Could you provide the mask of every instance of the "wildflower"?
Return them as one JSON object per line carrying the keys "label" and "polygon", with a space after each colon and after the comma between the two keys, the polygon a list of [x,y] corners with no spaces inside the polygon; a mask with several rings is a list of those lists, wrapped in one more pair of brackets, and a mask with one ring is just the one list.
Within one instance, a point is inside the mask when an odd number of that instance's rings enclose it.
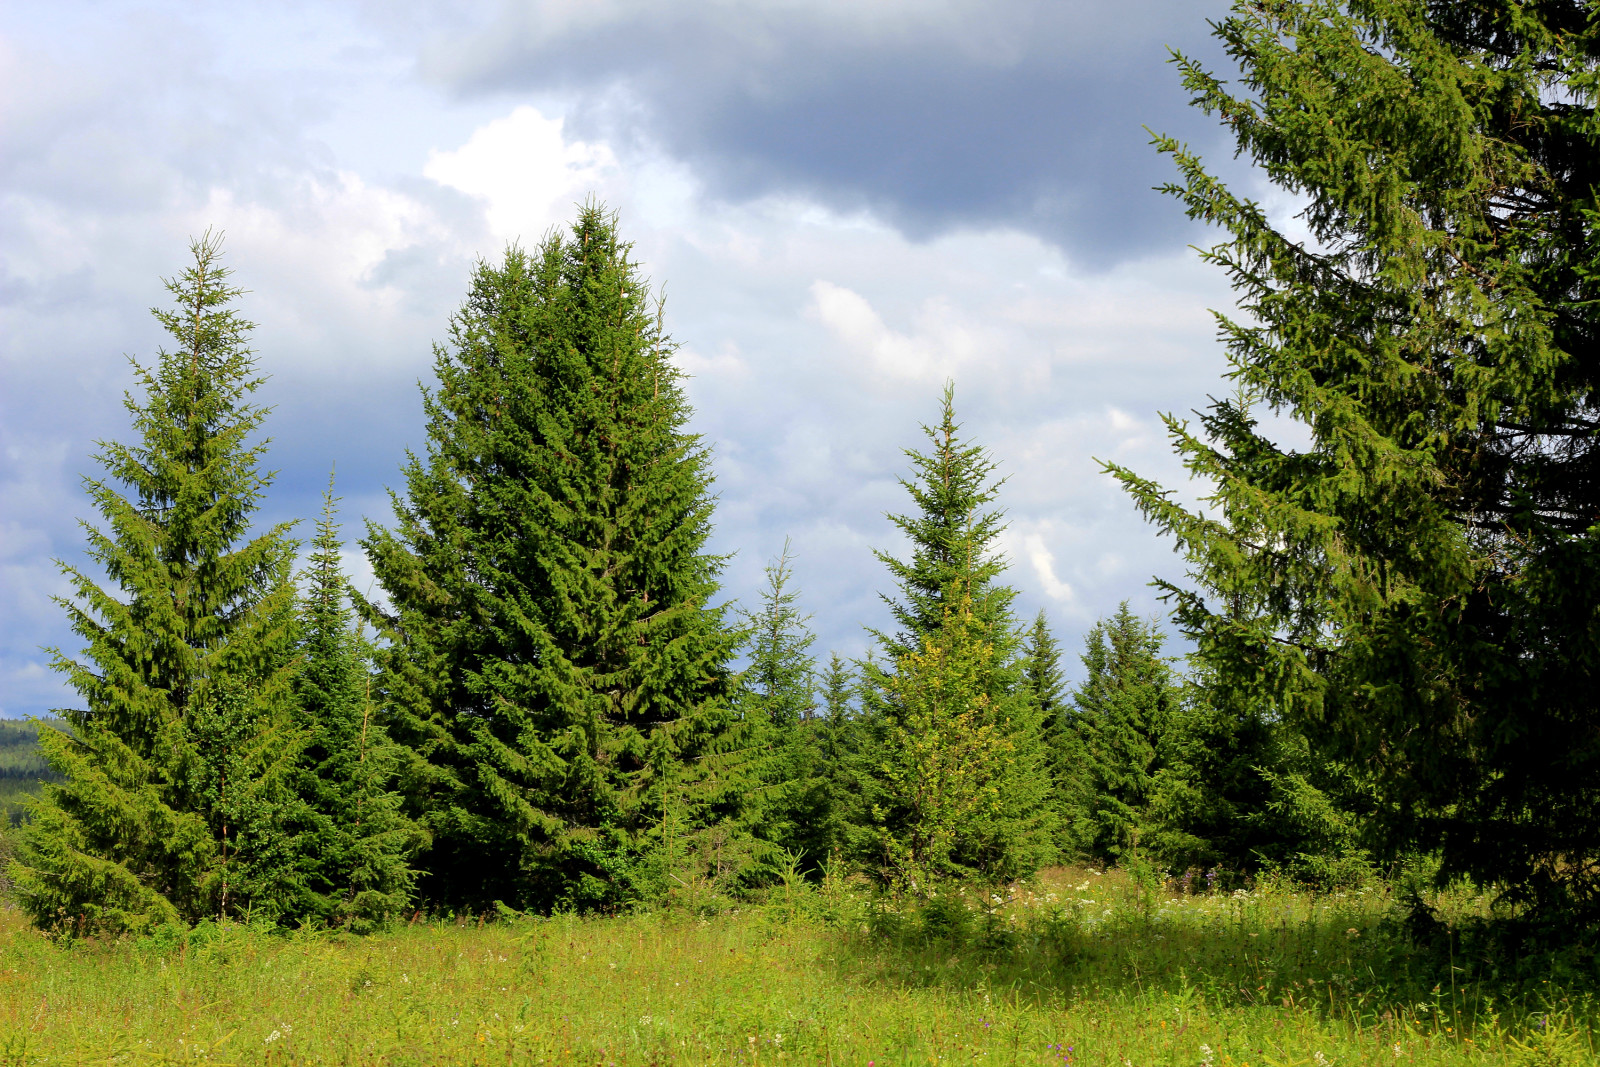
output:
{"label": "wildflower", "polygon": [[1329,1067],[1329,1062],[1325,1055],[1320,1051],[1316,1051],[1313,1056],[1316,1067]]}
{"label": "wildflower", "polygon": [[275,1029],[265,1038],[264,1043],[266,1044],[270,1044],[280,1039],[282,1035],[279,1031]]}
{"label": "wildflower", "polygon": [[782,1045],[783,1035],[779,1032],[774,1034],[773,1041],[773,1045]]}
{"label": "wildflower", "polygon": [[1214,1053],[1210,1046],[1206,1044],[1202,1044],[1199,1049],[1201,1067],[1212,1067]]}
{"label": "wildflower", "polygon": [[1397,1059],[1401,1057],[1402,1053],[1402,1048],[1400,1043],[1396,1042],[1393,1046],[1393,1054]]}

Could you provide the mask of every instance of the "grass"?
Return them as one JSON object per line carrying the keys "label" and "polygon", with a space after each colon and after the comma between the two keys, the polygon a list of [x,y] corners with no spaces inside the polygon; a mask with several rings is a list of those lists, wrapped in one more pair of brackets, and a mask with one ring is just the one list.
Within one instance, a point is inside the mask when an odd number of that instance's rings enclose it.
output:
{"label": "grass", "polygon": [[1063,1064],[1100,1067],[1333,1065],[1580,1064],[1595,1062],[1592,1004],[1586,993],[1534,978],[1499,986],[1443,980],[1388,930],[1395,905],[1383,891],[1319,897],[1267,888],[1241,894],[1182,897],[1142,892],[1117,875],[1058,870],[999,906],[957,897],[908,917],[846,890],[780,892],[764,906],[700,919],[680,911],[619,917],[423,923],[367,939],[312,933],[273,935],[242,927],[206,928],[170,942],[58,945],[27,929],[15,911],[0,911],[0,1063],[701,1064]]}

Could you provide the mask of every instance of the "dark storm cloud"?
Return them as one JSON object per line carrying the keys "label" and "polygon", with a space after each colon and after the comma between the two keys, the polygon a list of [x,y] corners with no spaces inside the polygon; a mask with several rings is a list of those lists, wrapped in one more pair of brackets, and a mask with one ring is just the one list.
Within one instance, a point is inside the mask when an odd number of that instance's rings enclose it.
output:
{"label": "dark storm cloud", "polygon": [[649,141],[692,164],[713,195],[737,200],[774,192],[800,194],[842,209],[868,208],[918,238],[964,226],[1013,225],[1060,244],[1081,261],[1108,263],[1193,236],[1179,210],[1150,190],[1171,176],[1171,166],[1151,148],[1145,127],[1185,135],[1212,149],[1221,143],[1214,124],[1189,107],[1176,71],[1166,62],[1168,45],[1213,61],[1205,7],[1176,0],[1132,0],[1121,4],[1014,1],[969,6],[884,4],[877,15],[846,7],[696,4],[591,6],[581,16],[557,5],[524,3],[504,8],[486,29],[445,39],[425,54],[425,69],[463,94],[542,91],[573,93],[578,102],[569,115],[581,132],[611,137],[647,129]]}

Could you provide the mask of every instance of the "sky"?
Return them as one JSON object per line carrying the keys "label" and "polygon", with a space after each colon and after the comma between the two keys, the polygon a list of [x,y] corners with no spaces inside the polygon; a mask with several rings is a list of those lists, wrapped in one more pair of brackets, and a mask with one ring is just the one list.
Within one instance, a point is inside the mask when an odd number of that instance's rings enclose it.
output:
{"label": "sky", "polygon": [[1188,414],[1228,388],[1211,310],[1232,307],[1226,280],[1191,247],[1216,241],[1155,188],[1173,176],[1149,131],[1175,134],[1238,183],[1253,183],[1215,122],[1189,106],[1168,52],[1177,48],[1229,73],[1207,29],[1222,7],[1193,0],[474,0],[249,4],[59,0],[0,7],[0,717],[74,706],[46,650],[78,651],[56,598],[68,592],[58,562],[85,565],[82,520],[94,518],[82,487],[99,440],[129,440],[130,358],[151,361],[164,339],[149,310],[168,299],[160,281],[184,268],[190,236],[221,230],[261,367],[275,480],[259,511],[262,523],[315,516],[330,470],[336,470],[354,581],[371,582],[355,543],[366,521],[385,522],[405,451],[424,447],[420,392],[476,260],[537,241],[592,196],[618,211],[622,232],[664,300],[699,432],[713,449],[718,500],[712,548],[729,555],[722,598],[754,607],[769,563],[787,541],[820,654],[864,655],[890,583],[873,550],[904,550],[885,516],[909,506],[899,480],[948,379],[968,438],[989,447],[1003,474],[1004,548],[1023,615],[1045,610],[1075,677],[1084,631],[1126,599],[1145,614],[1160,610],[1151,577],[1181,578],[1184,566],[1100,466],[1117,461],[1196,498],[1167,441],[1160,413]]}

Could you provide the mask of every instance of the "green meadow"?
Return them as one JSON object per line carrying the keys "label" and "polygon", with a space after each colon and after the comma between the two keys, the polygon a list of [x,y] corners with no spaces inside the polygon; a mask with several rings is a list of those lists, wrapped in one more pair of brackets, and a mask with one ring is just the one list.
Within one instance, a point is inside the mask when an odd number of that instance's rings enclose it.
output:
{"label": "green meadow", "polygon": [[[1594,1005],[1589,990],[1530,974],[1494,981],[1464,963],[1420,954],[1397,932],[1397,905],[1384,888],[1320,895],[1266,885],[1247,891],[1193,895],[1136,886],[1118,872],[1057,869],[999,895],[958,894],[908,914],[851,886],[782,888],[761,906],[670,910],[621,916],[423,920],[371,937],[205,925],[191,932],[134,941],[61,943],[30,929],[15,911],[0,912],[0,1063],[9,1064],[796,1064],[1072,1064],[1087,1067],[1488,1064],[1573,1065],[1595,1062]],[[1442,915],[1466,917],[1482,903],[1464,896],[1437,901]]]}

